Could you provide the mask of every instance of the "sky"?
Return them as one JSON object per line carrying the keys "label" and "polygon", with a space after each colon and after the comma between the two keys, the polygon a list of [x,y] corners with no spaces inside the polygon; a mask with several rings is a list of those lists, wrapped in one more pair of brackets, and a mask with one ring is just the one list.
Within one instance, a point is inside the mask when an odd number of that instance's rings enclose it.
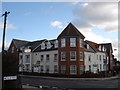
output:
{"label": "sky", "polygon": [[[57,37],[71,21],[85,37],[85,40],[89,40],[98,43],[112,43],[113,49],[117,49],[113,54],[118,58],[118,3],[116,2],[3,2],[1,3],[2,7],[0,11],[1,16],[5,11],[10,11],[10,13],[7,18],[6,40],[6,48],[8,48],[13,38],[18,39],[32,41],[44,39],[52,40],[50,39],[56,39]],[[0,49],[2,46],[2,39],[3,27],[3,23],[4,17],[0,17]]]}

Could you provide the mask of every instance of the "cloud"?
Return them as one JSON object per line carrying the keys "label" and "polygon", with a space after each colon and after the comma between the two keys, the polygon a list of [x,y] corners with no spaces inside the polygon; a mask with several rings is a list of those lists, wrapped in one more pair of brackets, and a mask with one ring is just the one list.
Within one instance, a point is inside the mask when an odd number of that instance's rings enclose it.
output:
{"label": "cloud", "polygon": [[55,27],[60,25],[63,24],[59,21],[54,21],[50,23],[52,24],[51,25]]}
{"label": "cloud", "polygon": [[102,3],[104,2],[92,2],[88,3],[84,3],[80,4],[82,3],[77,4],[74,10],[73,11],[74,19],[75,20],[71,21],[77,25],[77,27],[82,28],[94,28],[92,27],[96,26],[103,29],[107,31],[107,32],[116,31],[118,30],[118,3],[116,2],[109,2],[111,3],[106,2]]}
{"label": "cloud", "polygon": [[[83,35],[85,35],[86,38],[84,39],[88,40],[98,43],[112,43],[113,48],[114,49],[112,50],[117,49],[116,51],[113,51],[113,55],[114,54],[116,58],[118,58],[118,40],[116,39],[117,40],[112,40],[108,38],[102,37],[101,35],[97,35],[91,30],[95,27],[97,27],[97,28],[105,30],[107,32],[113,32],[118,30],[118,3],[116,2],[90,2],[88,3],[77,3],[77,4],[74,9],[73,12],[74,20],[73,18],[72,22],[80,31]],[[117,39],[117,36],[116,37]]]}
{"label": "cloud", "polygon": [[62,29],[66,26],[64,25],[63,24],[63,23],[59,21],[52,21],[50,25],[54,27],[58,27],[58,28]]}
{"label": "cloud", "polygon": [[[7,42],[5,42],[5,49],[6,51],[9,47],[10,45],[10,41],[9,43]],[[0,41],[0,53],[2,50],[2,41]]]}
{"label": "cloud", "polygon": [[[14,25],[7,22],[6,26],[8,30],[9,29],[16,29],[16,25],[15,27]],[[4,26],[4,25],[1,21],[0,23],[0,28],[1,30]]]}
{"label": "cloud", "polygon": [[[108,38],[103,37],[100,35],[96,35],[93,31],[89,29],[88,31],[88,29],[84,29],[78,28],[79,31],[85,36],[85,40],[89,40],[95,42],[99,44],[100,43],[112,43],[113,55],[116,56],[114,57],[118,59],[118,43],[118,39],[114,40],[112,40]],[[113,49],[117,49],[116,51]]]}

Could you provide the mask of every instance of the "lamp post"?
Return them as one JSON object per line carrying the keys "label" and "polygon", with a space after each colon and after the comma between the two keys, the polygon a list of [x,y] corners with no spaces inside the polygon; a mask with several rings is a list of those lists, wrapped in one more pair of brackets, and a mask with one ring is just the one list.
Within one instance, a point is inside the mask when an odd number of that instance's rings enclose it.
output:
{"label": "lamp post", "polygon": [[4,83],[4,74],[3,71],[4,73],[3,66],[3,62],[5,53],[4,49],[5,41],[5,33],[6,25],[7,15],[11,13],[6,11],[2,16],[4,16],[4,22],[3,35],[2,48],[2,89],[4,89],[5,88]]}

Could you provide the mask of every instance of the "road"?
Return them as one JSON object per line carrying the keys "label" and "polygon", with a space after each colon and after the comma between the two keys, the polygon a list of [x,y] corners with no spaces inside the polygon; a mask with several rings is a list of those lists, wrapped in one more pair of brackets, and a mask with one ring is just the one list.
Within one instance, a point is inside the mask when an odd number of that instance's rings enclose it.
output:
{"label": "road", "polygon": [[119,85],[120,87],[120,79],[117,78],[111,79],[100,80],[99,78],[99,80],[93,79],[84,79],[86,80],[82,79],[78,79],[74,78],[76,79],[72,79],[56,78],[50,78],[31,76],[22,76],[22,83],[24,84],[28,84],[34,86],[41,86],[48,87],[46,86],[55,87],[61,88],[65,88],[69,89],[68,88],[72,89],[77,88],[118,88]]}

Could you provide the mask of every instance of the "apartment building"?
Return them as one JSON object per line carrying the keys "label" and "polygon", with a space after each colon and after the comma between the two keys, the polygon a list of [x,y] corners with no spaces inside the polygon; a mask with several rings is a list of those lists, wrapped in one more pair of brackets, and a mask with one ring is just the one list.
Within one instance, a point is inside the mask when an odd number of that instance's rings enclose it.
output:
{"label": "apartment building", "polygon": [[[48,40],[46,39],[30,42],[29,41],[15,40],[14,38],[12,42],[20,41],[18,42],[21,44],[17,44],[21,46],[16,50],[20,52],[16,52],[19,53],[19,71],[35,72],[42,73],[57,73],[69,75],[80,75],[84,73],[86,71],[88,71],[96,73],[102,71],[111,70],[113,69],[112,62],[113,61],[112,54],[112,47],[111,43],[106,43],[98,44],[94,42],[86,40],[85,39],[84,41],[85,37],[72,23],[68,23],[70,24],[58,35],[57,39],[52,40]],[[8,50],[12,50],[14,44],[13,42],[10,46],[10,49]],[[21,43],[23,43],[24,41],[24,44]]]}

